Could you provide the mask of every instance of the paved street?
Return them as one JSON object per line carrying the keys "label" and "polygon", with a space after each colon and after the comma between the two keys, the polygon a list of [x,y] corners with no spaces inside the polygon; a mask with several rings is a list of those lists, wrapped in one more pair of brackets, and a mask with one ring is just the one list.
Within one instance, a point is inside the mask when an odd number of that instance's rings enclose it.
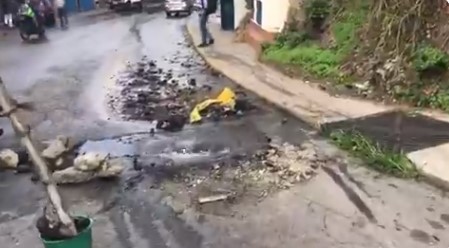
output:
{"label": "paved street", "polygon": [[[108,13],[99,16],[74,16],[69,31],[50,30],[48,35],[50,41],[42,44],[22,44],[18,35],[10,32],[0,38],[0,74],[11,93],[21,100],[29,100],[36,103],[36,112],[22,114],[22,119],[31,125],[37,138],[44,141],[62,133],[84,143],[80,150],[109,152],[112,156],[129,158],[129,167],[119,181],[98,181],[83,185],[62,187],[62,191],[72,213],[91,216],[94,220],[94,247],[126,248],[273,247],[312,248],[327,247],[417,247],[449,247],[449,238],[445,233],[449,225],[449,200],[445,193],[424,183],[390,178],[358,166],[358,161],[348,160],[346,156],[318,136],[305,124],[247,92],[248,97],[258,110],[240,118],[185,126],[182,131],[173,133],[158,131],[153,136],[149,132],[154,123],[137,118],[124,118],[117,104],[125,97],[117,83],[123,72],[146,56],[155,61],[162,70],[171,70],[179,82],[194,78],[199,85],[209,85],[216,90],[228,85],[237,91],[243,91],[228,80],[209,71],[184,36],[186,18],[166,19],[164,13],[123,15]],[[309,181],[293,185],[287,189],[270,191],[233,180],[220,184],[216,181],[201,189],[202,176],[206,174],[218,163],[236,164],[240,158],[264,148],[269,137],[294,144],[309,142],[315,144],[321,154],[327,158],[326,165]],[[45,193],[30,180],[30,175],[0,172],[0,243],[5,247],[41,247],[34,224]],[[236,191],[241,194],[234,203],[222,203],[200,206],[195,202],[199,194],[212,188]],[[0,138],[0,148],[15,146],[12,130],[7,128],[5,136]],[[187,175],[194,179],[196,187],[186,186]],[[132,169],[134,156],[143,170]],[[174,172],[165,168],[168,160],[173,164]],[[5,128],[9,125],[8,120],[1,120],[0,125]]]}

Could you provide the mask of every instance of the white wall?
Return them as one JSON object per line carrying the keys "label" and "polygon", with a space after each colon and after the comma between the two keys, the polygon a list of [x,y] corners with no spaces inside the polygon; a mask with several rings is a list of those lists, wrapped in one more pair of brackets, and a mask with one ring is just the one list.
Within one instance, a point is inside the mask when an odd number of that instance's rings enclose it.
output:
{"label": "white wall", "polygon": [[234,28],[237,28],[240,22],[244,17],[247,11],[246,7],[246,3],[245,0],[234,0]]}
{"label": "white wall", "polygon": [[[260,0],[262,3],[262,23],[261,27],[266,31],[275,33],[277,32],[281,32],[284,26],[287,17],[289,6],[289,0]],[[255,11],[253,19],[255,20],[257,15],[257,0],[254,0],[254,5]]]}

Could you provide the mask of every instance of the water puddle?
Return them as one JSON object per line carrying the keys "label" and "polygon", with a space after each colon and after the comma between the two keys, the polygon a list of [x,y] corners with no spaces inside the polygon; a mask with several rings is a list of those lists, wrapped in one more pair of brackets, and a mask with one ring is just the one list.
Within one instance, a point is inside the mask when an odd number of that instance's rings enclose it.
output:
{"label": "water puddle", "polygon": [[110,154],[113,157],[117,157],[134,156],[138,155],[138,151],[136,148],[136,144],[141,140],[145,138],[145,136],[136,136],[126,136],[118,138],[92,141],[90,140],[85,142],[79,149],[79,153],[91,152],[106,153]]}
{"label": "water puddle", "polygon": [[94,152],[107,153],[114,157],[140,157],[140,160],[145,164],[167,165],[167,164],[179,166],[192,166],[202,164],[212,164],[220,160],[225,159],[231,155],[231,149],[221,144],[204,144],[196,139],[187,138],[180,140],[175,137],[142,135],[131,135],[117,138],[100,140],[95,141],[91,140],[85,142],[79,149],[79,153]]}
{"label": "water puddle", "polygon": [[212,164],[217,161],[224,159],[230,154],[230,149],[226,149],[218,152],[205,151],[197,152],[187,152],[189,151],[181,152],[173,152],[160,154],[159,157],[163,159],[169,159],[175,165],[181,166],[182,165],[187,166],[191,165],[206,164]]}

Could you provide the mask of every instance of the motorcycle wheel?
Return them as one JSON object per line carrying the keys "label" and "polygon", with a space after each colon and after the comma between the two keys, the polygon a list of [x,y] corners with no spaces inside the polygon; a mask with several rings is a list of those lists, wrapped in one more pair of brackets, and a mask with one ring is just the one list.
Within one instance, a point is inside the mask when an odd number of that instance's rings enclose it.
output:
{"label": "motorcycle wheel", "polygon": [[20,32],[20,36],[22,40],[27,42],[30,41],[30,35],[25,33],[21,31]]}

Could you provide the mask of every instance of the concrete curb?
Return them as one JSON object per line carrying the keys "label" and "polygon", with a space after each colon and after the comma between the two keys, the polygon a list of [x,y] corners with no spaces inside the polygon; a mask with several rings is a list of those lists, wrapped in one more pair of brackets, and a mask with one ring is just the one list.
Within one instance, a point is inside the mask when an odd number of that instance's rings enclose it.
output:
{"label": "concrete curb", "polygon": [[[252,92],[271,104],[289,113],[295,117],[303,121],[310,126],[320,132],[324,130],[327,124],[338,121],[349,119],[344,117],[320,118],[315,118],[312,116],[298,112],[290,107],[275,101],[271,98],[264,95],[238,80],[233,74],[227,74],[218,66],[207,56],[204,50],[200,49],[196,46],[194,37],[192,35],[193,32],[189,29],[189,21],[188,19],[185,29],[186,36],[189,42],[197,53],[206,62],[209,67],[223,75],[236,84]],[[445,171],[442,171],[442,163],[447,159],[440,158],[429,161],[428,160],[434,156],[430,154],[429,150],[435,150],[436,156],[440,154],[437,148],[432,147],[424,150],[426,151],[420,151],[408,153],[407,156],[417,167],[420,171],[424,181],[427,183],[437,187],[449,190],[449,183],[448,176],[449,170]],[[432,166],[428,166],[428,162],[432,163]],[[433,160],[438,160],[437,163]]]}
{"label": "concrete curb", "polygon": [[234,77],[232,75],[226,74],[217,66],[210,62],[204,52],[196,46],[192,33],[189,29],[189,25],[186,23],[185,30],[186,36],[189,42],[195,51],[206,63],[209,67],[218,72],[234,83],[252,92],[261,98],[265,101],[291,114],[297,118],[303,121],[310,126],[316,130],[321,131],[325,125],[330,119],[321,121],[307,116],[302,116],[298,115],[286,106],[273,101],[269,98],[261,94],[260,93],[249,88]]}

